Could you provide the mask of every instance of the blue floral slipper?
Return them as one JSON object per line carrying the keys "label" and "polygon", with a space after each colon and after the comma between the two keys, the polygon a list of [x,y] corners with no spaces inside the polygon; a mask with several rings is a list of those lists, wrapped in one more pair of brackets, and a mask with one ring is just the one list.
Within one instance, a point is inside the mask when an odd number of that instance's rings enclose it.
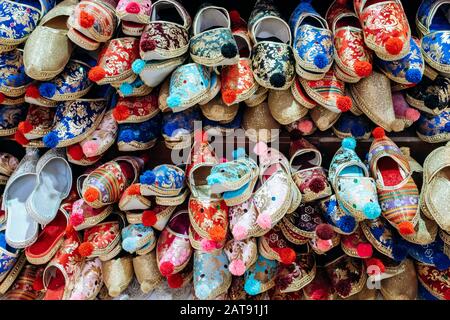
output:
{"label": "blue floral slipper", "polygon": [[416,131],[419,138],[424,141],[430,143],[438,143],[450,141],[450,111],[444,110],[438,115],[433,115],[422,113],[421,116],[417,122]]}
{"label": "blue floral slipper", "polygon": [[154,232],[152,227],[148,227],[141,224],[131,224],[121,230],[122,242],[122,248],[126,251],[130,253],[134,253],[144,247],[149,247],[153,249],[156,245],[156,241]]}
{"label": "blue floral slipper", "polygon": [[444,244],[441,239],[438,238],[435,242],[427,245],[421,245],[409,243],[408,246],[408,252],[411,257],[415,260],[421,263],[432,265],[438,269],[438,270],[443,271],[450,268],[450,258],[443,252]]}
{"label": "blue floral slipper", "polygon": [[450,76],[450,45],[448,39],[450,35],[450,22],[448,16],[450,2],[446,1],[423,0],[417,12],[416,21],[418,31],[422,36],[421,43],[421,47],[424,58],[427,63],[442,74],[446,76]]}
{"label": "blue floral slipper", "polygon": [[247,270],[244,275],[245,282],[244,287],[245,292],[250,295],[254,296],[267,291],[275,286],[275,282],[278,265],[278,261],[274,260],[265,259],[262,255],[258,255],[256,263]]}
{"label": "blue floral slipper", "polygon": [[345,211],[340,209],[335,195],[333,195],[328,198],[320,200],[320,204],[325,222],[331,226],[335,232],[346,235],[351,234],[357,229],[358,225],[355,218],[352,215]]}
{"label": "blue floral slipper", "polygon": [[18,259],[19,255],[18,249],[13,248],[6,242],[5,233],[0,231],[0,283],[2,283],[14,267],[15,264]]}
{"label": "blue floral slipper", "polygon": [[159,165],[152,170],[148,170],[143,173],[140,178],[141,185],[140,186],[141,194],[147,196],[178,196],[183,190],[185,186],[185,175],[184,171],[180,168],[176,166],[172,165]]}
{"label": "blue floral slipper", "polygon": [[202,120],[201,113],[197,107],[194,107],[189,109],[182,111],[174,113],[175,112],[167,112],[163,113],[162,124],[162,135],[164,139],[166,147],[170,149],[183,149],[190,146],[192,141],[194,129],[194,125],[196,121],[198,122]]}
{"label": "blue floral slipper", "polygon": [[340,209],[354,216],[357,221],[361,221],[365,219],[374,219],[381,215],[381,209],[378,201],[376,184],[373,178],[369,178],[369,173],[367,168],[355,152],[356,144],[356,139],[349,137],[342,140],[342,147],[336,153],[331,161],[328,178],[336,193],[336,197],[339,204]]}
{"label": "blue floral slipper", "polygon": [[23,62],[23,54],[21,50],[16,49],[11,51],[0,54],[0,99],[4,96],[13,97],[17,97],[22,96],[25,92],[29,83],[31,85],[32,79],[25,74]]}
{"label": "blue floral slipper", "polygon": [[374,128],[373,124],[367,117],[363,116],[356,116],[350,112],[347,112],[342,114],[335,124],[332,126],[333,131],[339,138],[343,139],[349,137],[353,137],[356,139],[366,139],[370,138],[371,133]]}
{"label": "blue floral slipper", "polygon": [[161,117],[159,114],[146,121],[140,123],[136,123],[120,124],[118,133],[117,144],[119,151],[132,151],[145,150],[149,149],[154,146],[160,133],[161,123]]}
{"label": "blue floral slipper", "polygon": [[[299,75],[309,80],[316,80],[321,79],[330,68],[334,60],[333,57],[334,51],[333,40],[333,36],[326,20],[318,14],[311,4],[311,0],[304,0],[295,9],[291,15],[289,22],[294,39],[293,49],[296,62],[296,70]],[[314,75],[311,78],[311,73]]]}
{"label": "blue floral slipper", "polygon": [[236,42],[231,31],[231,23],[229,13],[225,8],[205,5],[199,9],[193,21],[193,35],[190,41],[190,54],[193,61],[206,66],[212,67],[237,64],[239,60],[239,55]]}

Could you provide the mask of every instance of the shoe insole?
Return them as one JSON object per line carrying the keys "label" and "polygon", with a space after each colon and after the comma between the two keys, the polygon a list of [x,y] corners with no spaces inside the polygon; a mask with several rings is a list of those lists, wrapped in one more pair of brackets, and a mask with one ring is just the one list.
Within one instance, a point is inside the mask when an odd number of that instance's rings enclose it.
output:
{"label": "shoe insole", "polygon": [[58,212],[55,218],[48,224],[44,228],[41,232],[39,236],[37,241],[28,248],[29,252],[33,254],[40,254],[46,252],[55,243],[56,239],[61,237],[64,232],[67,225],[67,220],[62,212]]}
{"label": "shoe insole", "polygon": [[220,10],[214,8],[210,8],[204,10],[199,18],[197,22],[196,29],[196,34],[209,30],[217,28],[225,27],[229,27],[229,21],[225,13]]}
{"label": "shoe insole", "polygon": [[382,157],[377,161],[378,175],[381,180],[384,186],[395,186],[401,183],[404,179],[404,172],[396,161],[390,157]]}
{"label": "shoe insole", "polygon": [[337,21],[335,29],[338,29],[342,27],[346,27],[349,26],[357,28],[361,28],[361,27],[360,23],[356,17],[343,17],[345,18],[340,19]]}
{"label": "shoe insole", "polygon": [[318,158],[316,153],[314,152],[306,152],[304,153],[299,155],[294,158],[292,162],[292,167],[297,168],[300,170],[311,168],[318,165]]}
{"label": "shoe insole", "polygon": [[161,2],[161,4],[156,4],[153,6],[152,15],[152,21],[165,21],[172,22],[181,25],[185,24],[182,17],[176,8],[172,4],[168,3]]}
{"label": "shoe insole", "polygon": [[431,181],[427,189],[427,201],[430,201],[432,204],[431,209],[432,211],[436,210],[440,217],[440,224],[448,226],[450,223],[450,216],[448,208],[448,202],[450,198],[450,167],[446,167],[436,174]]}
{"label": "shoe insole", "polygon": [[189,228],[190,224],[189,215],[188,213],[181,213],[173,218],[170,222],[169,220],[169,225],[168,225],[171,230],[175,232],[183,235],[187,235],[189,232]]}
{"label": "shoe insole", "polygon": [[64,277],[62,273],[59,269],[55,268],[55,273],[52,275],[50,280],[47,286],[47,290],[45,295],[44,300],[62,300],[62,299],[64,295],[65,285],[65,281]]}
{"label": "shoe insole", "polygon": [[267,18],[258,23],[254,29],[255,37],[257,41],[268,41],[282,43],[288,43],[290,40],[290,31],[279,19],[271,18]]}
{"label": "shoe insole", "polygon": [[29,196],[33,191],[36,185],[36,176],[31,174],[20,177],[9,187],[5,205],[6,205],[7,218],[6,229],[5,233],[7,238],[15,242],[24,242],[34,237],[37,230],[37,222],[27,213],[26,206],[26,202]]}
{"label": "shoe insole", "polygon": [[351,176],[364,177],[364,173],[363,169],[360,166],[354,165],[346,167],[344,169],[340,171],[339,176]]}
{"label": "shoe insole", "polygon": [[69,16],[64,15],[62,16],[58,16],[44,23],[44,26],[54,29],[63,30],[68,30],[67,21],[69,17]]}
{"label": "shoe insole", "polygon": [[441,31],[450,30],[450,4],[444,4],[439,7],[439,8],[433,18],[430,28],[430,30],[435,31]]}

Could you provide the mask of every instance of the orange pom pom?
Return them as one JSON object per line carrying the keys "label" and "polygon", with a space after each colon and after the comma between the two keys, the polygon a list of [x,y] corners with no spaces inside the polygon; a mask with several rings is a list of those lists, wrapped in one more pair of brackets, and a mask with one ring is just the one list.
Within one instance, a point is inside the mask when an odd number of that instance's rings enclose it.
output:
{"label": "orange pom pom", "polygon": [[281,248],[277,250],[276,250],[280,258],[281,262],[282,263],[287,265],[291,264],[295,261],[296,257],[296,254],[294,250],[290,248]]}
{"label": "orange pom pom", "polygon": [[167,276],[173,273],[174,271],[174,267],[172,263],[168,261],[166,261],[162,263],[159,268],[161,273],[163,276]]}
{"label": "orange pom pom", "polygon": [[78,161],[82,159],[84,155],[82,148],[79,143],[74,145],[72,145],[67,148],[67,152],[73,160]]}
{"label": "orange pom pom", "polygon": [[175,274],[173,275],[169,275],[167,278],[168,285],[169,287],[174,289],[179,288],[181,287],[184,281],[183,280],[182,276],[179,274]]}
{"label": "orange pom pom", "polygon": [[152,210],[145,210],[143,213],[142,218],[142,222],[144,226],[146,226],[150,227],[156,224],[157,220],[157,218],[156,213]]}
{"label": "orange pom pom", "polygon": [[314,300],[327,300],[328,296],[328,292],[324,289],[318,289],[314,291],[313,292],[311,295],[311,299]]}
{"label": "orange pom pom", "polygon": [[235,92],[231,91],[223,91],[222,94],[222,100],[227,104],[231,104],[235,101],[237,96]]}
{"label": "orange pom pom", "polygon": [[5,98],[4,94],[2,93],[0,93],[0,104],[4,102]]}
{"label": "orange pom pom", "polygon": [[17,142],[22,145],[26,145],[30,142],[29,141],[24,135],[24,134],[20,131],[19,130],[15,132],[14,137]]}
{"label": "orange pom pom", "polygon": [[40,97],[40,93],[38,87],[34,85],[31,85],[27,87],[25,94],[28,97],[36,99]]}
{"label": "orange pom pom", "polygon": [[33,127],[31,123],[27,120],[26,120],[19,123],[18,128],[22,133],[28,133],[33,130]]}
{"label": "orange pom pom", "polygon": [[81,11],[79,17],[79,23],[81,27],[85,28],[89,28],[93,26],[95,19],[92,15],[84,11]]}
{"label": "orange pom pom", "polygon": [[222,226],[216,225],[215,225],[208,232],[212,240],[216,242],[220,242],[224,240],[226,235],[226,231],[225,230]]}
{"label": "orange pom pom", "polygon": [[140,185],[138,184],[133,184],[126,189],[126,193],[129,195],[140,195]]}
{"label": "orange pom pom", "polygon": [[94,188],[90,187],[84,193],[83,197],[85,201],[89,202],[93,202],[97,200],[98,200],[100,195],[98,190]]}
{"label": "orange pom pom", "polygon": [[380,139],[384,137],[385,137],[385,132],[383,128],[379,127],[375,128],[372,132],[372,136],[376,139]]}
{"label": "orange pom pom", "polygon": [[403,42],[397,37],[392,37],[388,39],[385,44],[385,48],[388,53],[392,55],[397,55],[402,51],[403,47]]}
{"label": "orange pom pom", "polygon": [[79,252],[81,256],[86,257],[90,256],[92,253],[94,249],[94,247],[92,243],[90,242],[85,242],[81,243],[78,249]]}
{"label": "orange pom pom", "polygon": [[114,119],[117,121],[122,121],[128,118],[130,114],[129,109],[124,105],[117,105],[113,110],[112,114],[113,114]]}
{"label": "orange pom pom", "polygon": [[408,221],[405,221],[398,224],[398,230],[400,234],[405,235],[410,235],[415,233],[415,229],[413,224],[412,223]]}
{"label": "orange pom pom", "polygon": [[98,66],[95,66],[89,71],[88,76],[90,80],[96,82],[102,80],[106,75],[106,73],[104,69]]}
{"label": "orange pom pom", "polygon": [[372,64],[366,61],[356,61],[354,65],[355,70],[356,74],[360,77],[368,77],[372,72]]}
{"label": "orange pom pom", "polygon": [[351,109],[352,105],[352,101],[349,97],[345,96],[338,96],[337,100],[336,101],[337,108],[342,112],[345,112]]}

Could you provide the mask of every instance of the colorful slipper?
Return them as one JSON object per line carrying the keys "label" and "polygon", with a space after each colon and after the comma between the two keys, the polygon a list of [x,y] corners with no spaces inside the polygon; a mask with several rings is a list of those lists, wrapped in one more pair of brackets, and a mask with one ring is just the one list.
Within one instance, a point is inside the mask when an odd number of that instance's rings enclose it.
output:
{"label": "colorful slipper", "polygon": [[366,238],[361,228],[357,228],[355,232],[349,235],[343,235],[341,239],[341,248],[347,255],[351,257],[360,258],[364,259],[371,258],[373,253],[373,248],[370,242]]}
{"label": "colorful slipper", "polygon": [[323,217],[325,222],[330,225],[335,232],[341,234],[346,235],[353,234],[357,228],[358,224],[355,218],[349,213],[339,208],[338,202],[335,195],[330,196],[330,197],[320,200],[319,204],[322,212]]}
{"label": "colorful slipper", "polygon": [[32,80],[29,76],[26,75],[24,71],[23,60],[23,54],[21,50],[15,49],[15,50],[8,52],[0,54],[0,73],[2,74],[2,78],[0,80],[0,99],[4,96],[13,97],[11,98],[22,96],[26,91],[28,85],[31,84]]}
{"label": "colorful slipper", "polygon": [[242,276],[248,269],[251,266],[256,262],[257,256],[257,246],[256,239],[251,238],[246,240],[229,240],[225,245],[224,250],[230,262],[228,268],[232,275],[237,276]]}
{"label": "colorful slipper", "polygon": [[143,173],[140,177],[140,191],[142,195],[147,196],[176,196],[180,194],[185,186],[185,175],[184,171],[180,168],[176,166],[172,165],[159,165],[152,170],[148,170]]}
{"label": "colorful slipper", "polygon": [[156,245],[156,241],[155,236],[153,229],[142,224],[131,224],[121,230],[122,240],[122,249],[130,253],[134,253],[142,248],[147,245],[150,252]]}
{"label": "colorful slipper", "polygon": [[450,286],[448,283],[448,279],[450,275],[450,269],[440,271],[433,266],[426,264],[416,262],[416,267],[417,275],[419,282],[419,294],[422,299],[429,300],[450,300]]}
{"label": "colorful slipper", "polygon": [[[51,108],[55,108],[57,106],[58,102],[42,97],[39,92],[38,83],[32,83],[27,87],[25,92],[24,101],[28,103],[33,105]],[[5,101],[7,100],[5,96]]]}
{"label": "colorful slipper", "polygon": [[229,227],[234,239],[238,241],[248,239],[251,237],[256,237],[259,230],[258,226],[256,222],[258,214],[254,203],[252,199],[250,199],[240,204],[229,208]]}
{"label": "colorful slipper", "polygon": [[280,264],[277,271],[276,282],[276,289],[283,293],[289,293],[296,292],[300,290],[311,282],[315,278],[316,272],[316,264],[315,260],[314,255],[309,252],[304,253],[296,253],[295,261],[291,264],[287,265]]}
{"label": "colorful slipper", "polygon": [[138,23],[146,24],[150,23],[150,17],[152,10],[152,1],[148,0],[140,0],[136,1],[124,0],[119,0],[119,1],[115,9],[117,18],[122,21],[126,21]]}
{"label": "colorful slipper", "polygon": [[211,67],[236,64],[239,60],[239,55],[237,45],[231,31],[231,23],[229,13],[225,8],[214,6],[205,5],[197,11],[193,21],[193,25],[192,36],[190,40],[190,53],[192,60],[196,63]]}
{"label": "colorful slipper", "polygon": [[160,135],[161,127],[161,115],[156,115],[156,116],[146,121],[139,123],[135,123],[119,124],[118,128],[117,139],[117,145],[119,151],[131,151],[146,150],[151,148],[156,144],[157,139]]}
{"label": "colorful slipper", "polygon": [[[194,130],[194,126],[196,121],[202,121],[202,116],[200,110],[196,107],[194,107],[180,112],[166,112],[163,114],[162,125],[162,135],[164,139],[165,145],[170,149],[183,149],[191,146]],[[161,102],[158,103],[161,105]]]}
{"label": "colorful slipper", "polygon": [[269,232],[262,236],[258,238],[258,252],[264,257],[271,260],[275,260],[279,262],[284,265],[289,265],[293,263],[296,258],[296,254],[291,244],[284,236],[281,230],[277,225],[269,231]]}
{"label": "colorful slipper", "polygon": [[3,282],[7,277],[9,273],[13,270],[14,266],[18,260],[19,254],[19,250],[12,247],[7,243],[4,232],[0,232],[0,260],[1,264],[0,273],[0,284],[1,282],[3,287]]}
{"label": "colorful slipper", "polygon": [[439,237],[435,242],[425,245],[412,244],[408,243],[408,253],[414,260],[425,264],[432,265],[441,271],[445,270],[450,268],[450,258],[443,252],[444,244],[442,240]]}
{"label": "colorful slipper", "polygon": [[450,79],[438,75],[434,80],[424,77],[422,82],[406,91],[406,101],[413,107],[430,114],[438,115],[442,112],[447,110],[450,101],[449,97],[450,87]]}
{"label": "colorful slipper", "polygon": [[444,110],[438,115],[433,115],[422,113],[420,118],[417,122],[416,132],[419,138],[424,141],[430,143],[439,143],[446,142],[450,140],[450,111]]}
{"label": "colorful slipper", "polygon": [[42,276],[43,268],[44,267],[40,267],[32,265],[27,265],[23,267],[23,268],[17,278],[14,282],[12,286],[4,296],[6,300],[39,300],[42,298],[42,294],[41,290],[36,290],[35,286],[33,286],[37,278]]}
{"label": "colorful slipper", "polygon": [[244,289],[247,294],[254,296],[267,291],[275,286],[275,282],[278,263],[276,260],[270,260],[265,258],[261,255],[258,256],[256,263],[251,266],[250,269],[245,272],[244,277],[245,280]]}
{"label": "colorful slipper", "polygon": [[70,295],[69,300],[94,300],[97,296],[101,289],[103,285],[102,270],[102,265],[100,259],[96,258],[92,260],[85,261],[82,269],[80,274],[76,280],[72,291]]}
{"label": "colorful slipper", "polygon": [[154,204],[147,209],[142,212],[130,211],[126,212],[126,216],[128,223],[133,224],[143,223],[146,226],[153,227],[155,230],[162,231],[165,227],[172,215],[176,208],[176,206],[165,206]]}
{"label": "colorful slipper", "polygon": [[77,199],[72,205],[70,210],[70,214],[69,221],[75,230],[78,231],[92,227],[101,222],[105,219],[111,214],[113,210],[113,206],[110,205],[96,209],[91,207],[82,199]]}
{"label": "colorful slipper", "polygon": [[7,136],[14,135],[17,131],[20,123],[25,120],[27,113],[27,107],[26,103],[21,105],[0,105],[0,136]]}
{"label": "colorful slipper", "polygon": [[372,122],[368,118],[364,116],[356,116],[350,112],[346,112],[348,113],[343,113],[332,127],[333,131],[339,138],[343,139],[349,137],[353,137],[356,139],[369,139],[374,126]]}
{"label": "colorful slipper", "polygon": [[194,250],[198,250],[203,252],[207,252],[209,253],[222,251],[224,248],[226,239],[221,240],[220,242],[213,241],[206,238],[201,237],[195,230],[191,225],[189,229],[189,240],[191,245]]}
{"label": "colorful slipper", "polygon": [[[27,114],[26,119],[18,124],[18,129],[15,133],[14,137],[17,142],[24,146],[29,144],[31,139],[32,140],[40,139],[51,131],[54,126],[54,122],[55,110],[51,108],[43,107],[34,105],[30,105]],[[42,140],[39,142],[43,146]]]}

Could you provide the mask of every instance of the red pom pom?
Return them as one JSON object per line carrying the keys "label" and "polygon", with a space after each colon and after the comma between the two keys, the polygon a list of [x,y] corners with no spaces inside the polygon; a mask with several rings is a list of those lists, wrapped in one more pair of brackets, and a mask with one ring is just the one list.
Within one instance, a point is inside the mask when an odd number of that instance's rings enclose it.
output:
{"label": "red pom pom", "polygon": [[31,123],[27,120],[26,120],[19,123],[18,128],[23,134],[28,133],[33,130],[33,127]]}
{"label": "red pom pom", "polygon": [[36,99],[40,97],[40,93],[38,87],[34,85],[31,85],[27,87],[25,94],[28,97]]}
{"label": "red pom pom", "polygon": [[229,90],[227,91],[222,91],[222,99],[225,103],[229,105],[233,103],[236,99],[237,96],[235,92],[233,91],[229,91]]}
{"label": "red pom pom", "polygon": [[0,104],[2,104],[4,102],[5,98],[4,94],[2,93],[0,93]]}
{"label": "red pom pom", "polygon": [[126,193],[129,195],[140,195],[140,185],[138,184],[133,184],[126,189]]}
{"label": "red pom pom", "polygon": [[126,7],[125,9],[127,13],[134,14],[136,14],[140,12],[140,7],[138,3],[134,2],[129,2]]}
{"label": "red pom pom", "polygon": [[84,154],[81,146],[79,145],[81,144],[76,144],[68,147],[67,148],[67,152],[73,160],[79,161],[80,160],[84,157]]}
{"label": "red pom pom", "polygon": [[148,51],[152,51],[156,49],[156,42],[154,40],[146,39],[141,42],[141,47],[142,51],[146,52]]}
{"label": "red pom pom", "polygon": [[301,133],[306,134],[311,132],[313,128],[313,123],[311,120],[305,119],[304,119],[297,124],[297,128]]}
{"label": "red pom pom", "polygon": [[339,5],[344,6],[347,4],[347,0],[338,0],[336,1]]}
{"label": "red pom pom", "polygon": [[420,112],[417,110],[412,108],[408,108],[410,109],[406,110],[405,115],[406,119],[414,122],[418,120],[420,117]]}
{"label": "red pom pom", "polygon": [[385,137],[385,132],[383,128],[379,127],[375,128],[372,132],[372,136],[376,139],[380,139]]}
{"label": "red pom pom", "polygon": [[85,242],[81,243],[78,249],[79,252],[81,256],[86,257],[90,256],[92,253],[94,249],[94,247],[92,243],[90,242]]}
{"label": "red pom pom", "polygon": [[[367,272],[370,275],[374,275],[378,274],[386,272],[385,271],[385,267],[383,263],[380,259],[376,258],[370,258],[366,260]],[[372,267],[372,268],[369,267],[373,266]]]}
{"label": "red pom pom", "polygon": [[316,227],[315,232],[317,237],[322,240],[329,240],[333,238],[335,234],[334,231],[330,225],[322,223],[323,224],[320,224]]}
{"label": "red pom pom", "polygon": [[85,28],[89,28],[93,26],[95,19],[92,15],[84,11],[81,11],[79,17],[79,23],[81,27]]}
{"label": "red pom pom", "polygon": [[372,64],[366,61],[356,61],[354,65],[355,70],[356,74],[360,77],[368,77],[372,72]]}
{"label": "red pom pom", "polygon": [[226,231],[225,230],[222,226],[218,225],[215,225],[210,229],[208,233],[209,233],[211,239],[216,242],[220,242],[224,240],[226,235]]}
{"label": "red pom pom", "polygon": [[168,276],[174,272],[174,267],[172,263],[167,261],[161,264],[159,268],[162,275],[164,276]]}
{"label": "red pom pom", "polygon": [[399,222],[398,227],[399,233],[403,235],[410,235],[415,233],[415,229],[413,224],[412,223],[408,221],[405,221],[400,223]]}
{"label": "red pom pom", "polygon": [[26,145],[30,142],[29,141],[24,135],[24,134],[20,131],[19,130],[15,132],[14,137],[17,142],[22,145]]}
{"label": "red pom pom", "polygon": [[311,295],[311,299],[314,300],[327,300],[328,294],[328,292],[324,289],[316,289]]}
{"label": "red pom pom", "polygon": [[169,287],[174,289],[179,288],[181,287],[184,281],[181,275],[179,274],[175,274],[173,275],[169,275],[167,278],[168,285]]}
{"label": "red pom pom", "polygon": [[388,53],[392,55],[397,55],[402,51],[403,47],[403,42],[397,37],[392,37],[388,39],[385,44],[385,48]]}
{"label": "red pom pom", "polygon": [[83,198],[88,202],[93,202],[97,200],[98,200],[100,195],[98,190],[90,187],[91,188],[87,188],[87,189],[84,193]]}
{"label": "red pom pom", "polygon": [[358,256],[362,258],[366,258],[371,257],[373,253],[373,249],[371,244],[367,243],[359,243],[357,246],[357,252]]}
{"label": "red pom pom", "polygon": [[317,193],[318,193],[324,190],[326,186],[325,182],[321,179],[319,178],[315,178],[310,181],[309,188],[312,192]]}
{"label": "red pom pom", "polygon": [[295,261],[296,257],[296,254],[294,250],[290,248],[281,248],[277,250],[276,250],[280,258],[281,262],[282,263],[287,265],[291,264]]}
{"label": "red pom pom", "polygon": [[115,120],[118,121],[122,121],[128,118],[130,114],[129,109],[124,105],[117,105],[113,110],[112,114]]}
{"label": "red pom pom", "polygon": [[352,105],[352,101],[350,97],[344,96],[338,96],[336,102],[337,107],[341,112],[345,112],[351,109]]}
{"label": "red pom pom", "polygon": [[156,224],[157,220],[157,218],[156,213],[152,210],[145,210],[142,215],[142,222],[144,226],[150,227]]}
{"label": "red pom pom", "polygon": [[102,80],[106,75],[106,73],[104,69],[99,66],[95,66],[89,71],[88,76],[90,80],[96,82]]}
{"label": "red pom pom", "polygon": [[33,282],[33,284],[32,286],[34,291],[40,291],[44,289],[43,281],[42,278],[42,274],[38,274]]}
{"label": "red pom pom", "polygon": [[241,17],[238,11],[236,10],[231,10],[229,13],[230,18],[231,22],[231,23],[235,24],[239,24],[241,21]]}
{"label": "red pom pom", "polygon": [[450,289],[449,290],[448,288],[444,294],[444,299],[446,300],[450,300]]}

